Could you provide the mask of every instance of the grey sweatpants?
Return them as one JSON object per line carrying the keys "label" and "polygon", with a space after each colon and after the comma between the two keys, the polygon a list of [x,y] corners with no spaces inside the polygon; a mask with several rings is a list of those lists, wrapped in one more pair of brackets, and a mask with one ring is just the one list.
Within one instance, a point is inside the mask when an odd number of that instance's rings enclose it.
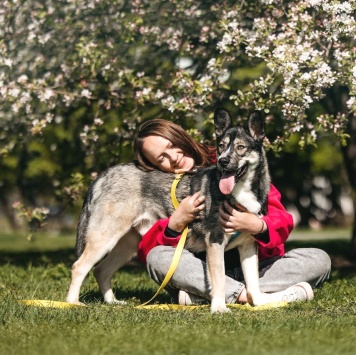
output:
{"label": "grey sweatpants", "polygon": [[[314,248],[299,248],[290,251],[280,258],[273,258],[261,261],[259,266],[260,272],[260,288],[262,292],[274,292],[281,291],[295,284],[303,281],[309,283],[314,288],[318,286],[329,278],[331,267],[331,261],[329,255],[322,250]],[[207,276],[207,270],[206,263],[198,258],[192,253],[184,249],[178,266],[174,274],[165,289],[173,296],[176,301],[179,289],[204,298],[210,301],[210,287]],[[152,279],[159,284],[161,284],[170,266],[174,254],[175,248],[168,246],[157,246],[150,251],[147,257],[147,269]],[[243,275],[240,267],[226,272],[226,293],[225,298],[227,303],[235,303],[239,295],[245,287]]]}

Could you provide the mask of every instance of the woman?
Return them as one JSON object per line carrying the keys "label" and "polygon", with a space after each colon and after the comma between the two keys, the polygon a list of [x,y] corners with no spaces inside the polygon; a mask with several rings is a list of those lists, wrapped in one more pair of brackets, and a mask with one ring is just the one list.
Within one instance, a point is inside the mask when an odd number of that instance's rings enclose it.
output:
{"label": "woman", "polygon": [[[280,202],[281,196],[277,189],[271,184],[268,200],[268,214],[261,218],[254,214],[248,212],[241,206],[232,207],[226,202],[219,208],[219,221],[225,233],[248,232],[253,235],[259,247],[260,288],[262,292],[271,293],[271,301],[307,301],[313,298],[313,289],[329,278],[331,266],[330,258],[324,251],[313,248],[296,249],[285,253],[284,244],[293,228],[292,216],[288,213]],[[190,172],[199,167],[206,167],[216,162],[215,149],[195,141],[179,126],[166,120],[154,119],[142,124],[135,139],[134,148],[139,165],[146,170],[158,169],[165,172],[177,173]],[[157,221],[143,237],[139,245],[138,256],[142,262],[147,262],[148,271],[153,280],[161,284],[170,266],[175,247],[185,226],[196,218],[197,212],[203,210],[205,197],[197,193],[183,199],[179,206],[169,218]],[[178,267],[166,288],[183,306],[210,300],[210,292],[205,262],[202,256],[184,250]],[[230,269],[226,259],[226,303],[248,302],[241,266]]]}

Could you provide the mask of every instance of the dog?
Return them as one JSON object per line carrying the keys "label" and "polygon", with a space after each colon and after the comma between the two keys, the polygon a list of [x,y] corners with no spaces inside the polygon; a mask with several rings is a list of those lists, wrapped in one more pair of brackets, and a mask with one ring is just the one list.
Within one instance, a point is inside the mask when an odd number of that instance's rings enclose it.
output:
{"label": "dog", "polygon": [[[242,233],[235,239],[224,233],[218,221],[218,209],[226,198],[233,205],[238,202],[250,212],[260,215],[267,214],[267,197],[270,185],[270,178],[266,156],[262,142],[265,136],[263,115],[260,111],[254,111],[250,114],[246,126],[233,127],[230,112],[220,107],[214,114],[214,121],[217,143],[217,165],[198,169],[192,174],[186,172],[178,185],[176,193],[179,201],[188,195],[200,191],[206,197],[204,210],[200,212],[200,218],[190,223],[185,248],[193,252],[206,251],[208,276],[211,285],[211,312],[228,312],[225,301],[225,284],[224,251],[238,247],[249,303],[256,306],[269,303],[267,296],[259,291],[259,283],[257,247],[252,236],[247,233]],[[158,219],[166,218],[173,213],[170,191],[175,174],[165,173],[157,170],[145,171],[139,168],[133,163],[116,165],[103,173],[92,183],[86,194],[78,224],[76,246],[77,261],[73,264],[71,282],[66,301],[74,304],[79,303],[80,289],[83,281],[92,268],[98,263],[94,270],[94,275],[106,303],[118,303],[111,287],[111,280],[115,272],[135,256],[140,239]]]}

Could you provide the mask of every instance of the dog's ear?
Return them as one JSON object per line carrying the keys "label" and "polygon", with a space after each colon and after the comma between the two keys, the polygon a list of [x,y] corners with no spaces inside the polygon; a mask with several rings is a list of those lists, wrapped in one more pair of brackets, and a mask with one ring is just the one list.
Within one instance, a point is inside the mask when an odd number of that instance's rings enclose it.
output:
{"label": "dog's ear", "polygon": [[261,142],[265,137],[264,123],[264,119],[261,111],[256,110],[251,113],[251,114],[248,121],[248,131],[252,137],[256,140]]}
{"label": "dog's ear", "polygon": [[219,108],[215,110],[214,117],[214,121],[216,136],[218,140],[222,137],[225,132],[232,126],[232,122],[230,114],[227,110],[220,108]]}

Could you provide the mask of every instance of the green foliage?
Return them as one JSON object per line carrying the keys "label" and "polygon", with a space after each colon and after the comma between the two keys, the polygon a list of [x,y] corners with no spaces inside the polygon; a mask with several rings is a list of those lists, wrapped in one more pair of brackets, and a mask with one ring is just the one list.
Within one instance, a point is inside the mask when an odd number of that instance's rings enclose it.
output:
{"label": "green foliage", "polygon": [[[337,143],[331,137],[327,137],[320,141],[316,149],[312,152],[311,156],[312,166],[311,171],[313,175],[323,175],[323,176],[331,174],[336,178],[337,176],[333,174],[336,170],[340,172],[343,168],[343,158]],[[341,178],[340,173],[337,177]],[[342,182],[342,179],[339,180]]]}

